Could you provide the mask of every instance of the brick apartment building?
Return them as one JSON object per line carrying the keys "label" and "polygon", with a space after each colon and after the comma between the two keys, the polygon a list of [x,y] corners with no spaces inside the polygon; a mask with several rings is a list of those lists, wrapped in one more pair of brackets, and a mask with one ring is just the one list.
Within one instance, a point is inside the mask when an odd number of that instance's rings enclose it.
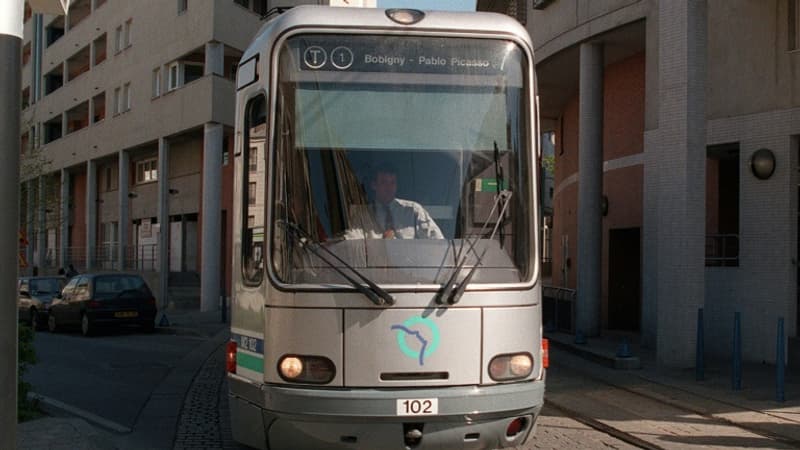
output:
{"label": "brick apartment building", "polygon": [[[775,361],[777,322],[783,317],[791,351],[797,351],[798,319],[798,188],[800,176],[800,0],[673,0],[534,1],[528,28],[534,38],[543,129],[556,144],[551,244],[553,286],[577,290],[573,328],[588,335],[615,330],[640,332],[643,343],[655,349],[662,364],[690,367],[694,365],[698,309],[703,307],[706,354],[730,358],[736,311],[740,313],[743,358],[752,361]],[[774,171],[770,171],[770,154],[774,159]]]}

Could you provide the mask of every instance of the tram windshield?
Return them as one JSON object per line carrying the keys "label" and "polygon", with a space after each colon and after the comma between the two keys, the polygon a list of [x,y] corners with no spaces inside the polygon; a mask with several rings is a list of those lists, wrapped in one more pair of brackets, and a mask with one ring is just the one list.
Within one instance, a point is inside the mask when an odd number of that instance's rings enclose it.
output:
{"label": "tram windshield", "polygon": [[288,38],[279,52],[275,117],[270,239],[270,264],[278,281],[288,284],[347,284],[342,273],[353,274],[348,265],[378,284],[421,285],[461,281],[470,271],[470,283],[517,283],[529,280],[534,252],[532,231],[531,162],[527,58],[514,42],[493,39],[306,34]]}

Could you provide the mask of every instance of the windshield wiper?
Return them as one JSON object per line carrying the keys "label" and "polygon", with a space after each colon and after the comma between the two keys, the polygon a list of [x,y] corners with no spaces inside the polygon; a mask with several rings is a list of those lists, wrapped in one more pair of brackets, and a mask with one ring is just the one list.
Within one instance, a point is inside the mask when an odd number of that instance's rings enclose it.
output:
{"label": "windshield wiper", "polygon": [[[277,222],[284,225],[286,229],[290,231],[295,235],[300,246],[309,250],[322,261],[348,281],[352,286],[378,306],[391,305],[395,304],[395,299],[391,295],[337,255],[314,240],[312,236],[298,225],[292,222],[281,220]],[[334,258],[348,269],[364,282],[366,286],[346,273],[327,258],[323,256],[319,249],[323,250]]]}
{"label": "windshield wiper", "polygon": [[[478,255],[475,263],[463,280],[459,283],[456,283],[456,279],[466,263],[469,252],[473,251],[478,240],[483,236],[486,226],[500,203],[502,202],[498,218],[504,216],[511,199],[512,192],[507,190],[503,190],[498,192],[486,223],[472,242],[457,266],[452,273],[443,289],[437,297],[437,303],[443,303],[444,300],[449,304],[454,304],[459,301],[476,270],[480,266],[483,256],[487,253],[488,247],[484,249],[482,253]],[[488,239],[492,240],[500,227],[503,221],[498,219],[491,234]]]}

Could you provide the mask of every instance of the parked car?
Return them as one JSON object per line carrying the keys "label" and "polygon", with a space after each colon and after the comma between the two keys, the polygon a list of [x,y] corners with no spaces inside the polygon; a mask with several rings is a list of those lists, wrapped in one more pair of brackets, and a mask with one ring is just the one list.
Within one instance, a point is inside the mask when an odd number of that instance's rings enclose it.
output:
{"label": "parked car", "polygon": [[140,275],[121,273],[89,273],[76,275],[67,284],[51,305],[48,320],[48,328],[52,333],[68,327],[79,327],[82,334],[86,336],[92,335],[98,327],[109,326],[137,325],[149,332],[154,329],[157,309],[155,299],[145,280]]}
{"label": "parked car", "polygon": [[53,300],[61,291],[67,282],[66,278],[59,276],[37,276],[33,277],[20,277],[18,280],[18,314],[19,320],[28,324],[35,330],[44,328],[47,324],[49,312],[49,308]]}

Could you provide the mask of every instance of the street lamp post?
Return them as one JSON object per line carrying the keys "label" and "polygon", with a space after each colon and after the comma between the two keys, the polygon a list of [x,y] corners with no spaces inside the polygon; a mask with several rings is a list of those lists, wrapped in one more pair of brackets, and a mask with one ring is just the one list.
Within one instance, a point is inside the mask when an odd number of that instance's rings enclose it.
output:
{"label": "street lamp post", "polygon": [[[3,213],[0,217],[0,262],[16,269],[18,253],[17,231],[19,224],[19,170],[21,91],[21,47],[23,32],[23,0],[2,2],[0,8],[0,61],[7,62],[0,65],[0,203],[3,207]],[[0,354],[4,361],[0,365],[0,404],[4,405],[0,410],[0,448],[16,449],[17,395],[17,365],[18,330],[16,301],[17,297],[17,270],[0,270]]]}
{"label": "street lamp post", "polygon": [[[5,63],[0,65],[0,204],[3,208],[3,213],[0,217],[0,264],[17,269],[18,265],[19,188],[20,184],[19,175],[21,96],[21,52],[23,32],[24,0],[3,0],[0,4],[0,60]],[[0,360],[0,404],[0,445],[0,449],[16,449],[18,344],[17,297],[17,270],[0,270]],[[34,0],[29,2],[34,11],[58,14],[65,14],[70,0]]]}

